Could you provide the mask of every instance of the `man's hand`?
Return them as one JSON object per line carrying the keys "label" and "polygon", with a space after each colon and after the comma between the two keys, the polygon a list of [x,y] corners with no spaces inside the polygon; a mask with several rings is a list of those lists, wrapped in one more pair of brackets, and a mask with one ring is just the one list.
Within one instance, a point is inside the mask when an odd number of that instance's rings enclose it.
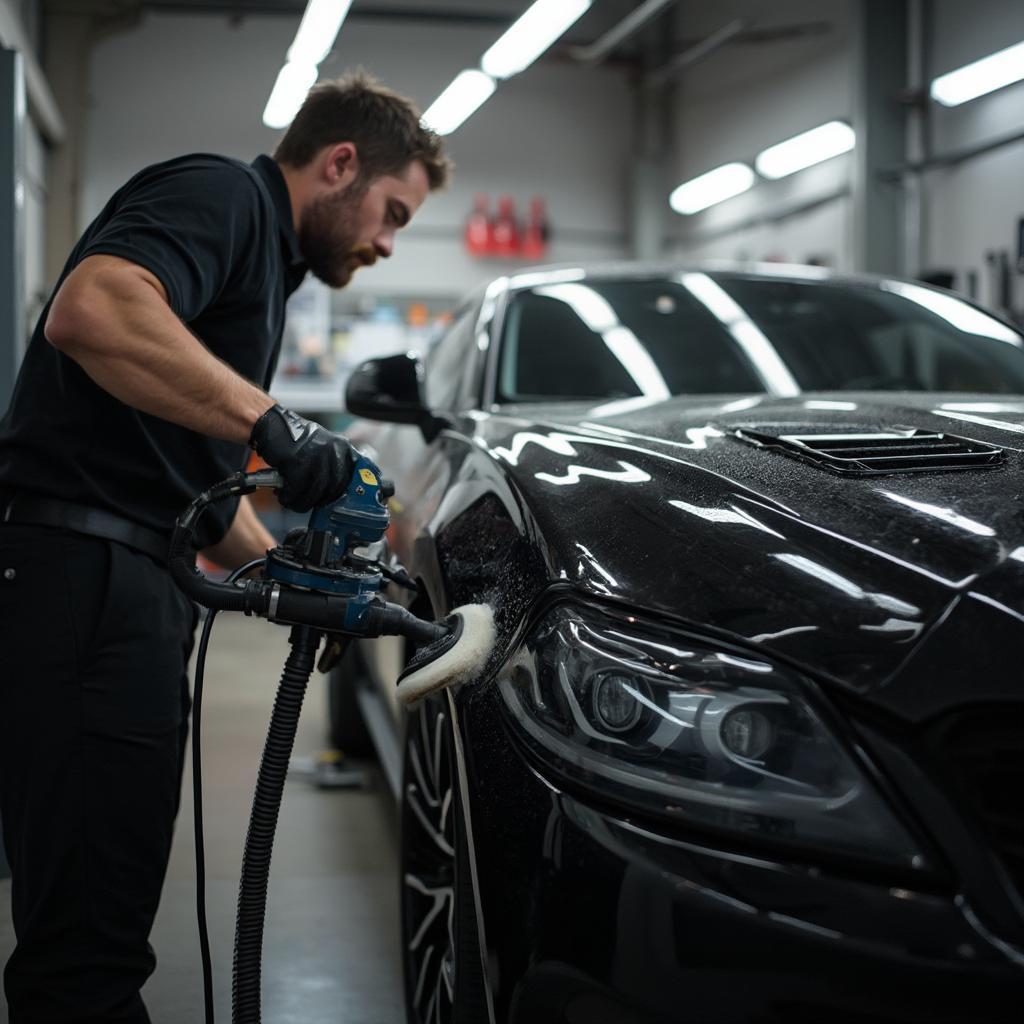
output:
{"label": "man's hand", "polygon": [[294,412],[275,404],[256,420],[250,439],[250,446],[272,467],[282,474],[284,484],[278,493],[281,504],[295,511],[304,512],[316,506],[330,503],[344,492],[349,482],[358,453],[347,439],[303,418]]}

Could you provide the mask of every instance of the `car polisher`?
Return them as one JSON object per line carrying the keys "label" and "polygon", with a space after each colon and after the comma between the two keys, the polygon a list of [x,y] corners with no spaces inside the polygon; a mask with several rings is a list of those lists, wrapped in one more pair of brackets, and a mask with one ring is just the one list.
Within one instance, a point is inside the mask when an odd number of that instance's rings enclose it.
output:
{"label": "car polisher", "polygon": [[[415,590],[416,585],[402,569],[382,564],[365,551],[382,539],[390,521],[387,500],[394,491],[374,463],[361,455],[356,461],[348,488],[334,503],[312,509],[306,527],[291,531],[280,546],[237,570],[226,582],[211,581],[197,569],[194,539],[200,516],[213,503],[251,493],[260,487],[280,488],[284,480],[275,470],[238,473],[198,496],[177,520],[167,560],[170,574],[188,597],[209,609],[197,655],[193,707],[193,770],[196,793],[197,898],[207,1024],[213,1024],[212,976],[206,925],[203,868],[199,729],[205,656],[213,619],[218,611],[237,611],[291,626],[291,650],[283,670],[260,766],[243,859],[236,924],[232,990],[232,1024],[259,1023],[262,939],[270,861],[279,808],[304,694],[322,638],[329,640],[318,667],[324,672],[340,659],[351,639],[401,634],[417,647],[398,684],[398,698],[406,706],[441,688],[466,683],[481,675],[496,639],[493,611],[488,605],[474,604],[454,609],[441,623],[420,619],[399,604],[386,601],[379,591],[389,582]],[[256,568],[263,568],[260,578],[241,578]]]}

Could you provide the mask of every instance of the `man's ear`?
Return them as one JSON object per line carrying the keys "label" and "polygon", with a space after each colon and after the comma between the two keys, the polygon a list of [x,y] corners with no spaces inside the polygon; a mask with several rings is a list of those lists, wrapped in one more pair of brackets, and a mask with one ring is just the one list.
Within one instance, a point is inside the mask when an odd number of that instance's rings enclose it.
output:
{"label": "man's ear", "polygon": [[327,182],[331,187],[348,187],[359,175],[359,163],[358,154],[355,144],[351,142],[341,142],[330,147],[327,151],[324,166],[324,175]]}

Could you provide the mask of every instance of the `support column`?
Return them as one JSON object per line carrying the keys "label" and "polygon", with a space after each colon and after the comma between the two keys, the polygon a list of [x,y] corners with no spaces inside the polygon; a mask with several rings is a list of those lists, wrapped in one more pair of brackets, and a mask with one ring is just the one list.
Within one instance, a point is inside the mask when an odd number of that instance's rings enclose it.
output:
{"label": "support column", "polygon": [[88,64],[95,36],[93,15],[52,13],[47,16],[46,28],[47,38],[45,72],[65,119],[66,134],[62,144],[52,150],[48,160],[46,231],[46,277],[49,287],[55,285],[65,262],[79,235],[78,211],[80,178],[87,107]]}
{"label": "support column", "polygon": [[856,270],[884,274],[898,274],[904,271],[904,197],[901,186],[880,182],[878,172],[883,168],[901,164],[905,160],[906,118],[901,96],[907,85],[907,0],[858,0],[854,10],[853,55],[853,124],[856,134],[853,181],[853,265]]}
{"label": "support column", "polygon": [[633,154],[630,166],[629,195],[629,234],[630,256],[635,259],[652,261],[664,258],[665,225],[670,213],[667,201],[669,186],[667,179],[667,165],[672,136],[672,98],[675,85],[672,81],[653,87],[645,84],[646,73],[650,68],[663,66],[671,51],[672,38],[663,21],[645,30],[643,37],[644,60],[632,86],[633,112]]}
{"label": "support column", "polygon": [[25,321],[23,280],[25,255],[24,214],[25,187],[23,178],[24,136],[27,113],[23,65],[21,55],[15,51],[0,48],[0,412],[7,409],[13,389],[13,385],[27,341],[28,328]]}

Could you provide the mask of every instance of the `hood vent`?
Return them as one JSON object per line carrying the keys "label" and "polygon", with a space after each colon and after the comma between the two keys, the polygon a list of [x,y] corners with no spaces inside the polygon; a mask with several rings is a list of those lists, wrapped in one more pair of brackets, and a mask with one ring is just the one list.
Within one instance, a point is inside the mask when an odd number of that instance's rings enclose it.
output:
{"label": "hood vent", "polygon": [[949,434],[910,429],[868,433],[810,434],[786,434],[774,435],[745,427],[734,430],[734,436],[750,444],[773,448],[840,474],[861,476],[913,472],[930,472],[996,467],[1006,458],[1004,450],[988,444]]}

